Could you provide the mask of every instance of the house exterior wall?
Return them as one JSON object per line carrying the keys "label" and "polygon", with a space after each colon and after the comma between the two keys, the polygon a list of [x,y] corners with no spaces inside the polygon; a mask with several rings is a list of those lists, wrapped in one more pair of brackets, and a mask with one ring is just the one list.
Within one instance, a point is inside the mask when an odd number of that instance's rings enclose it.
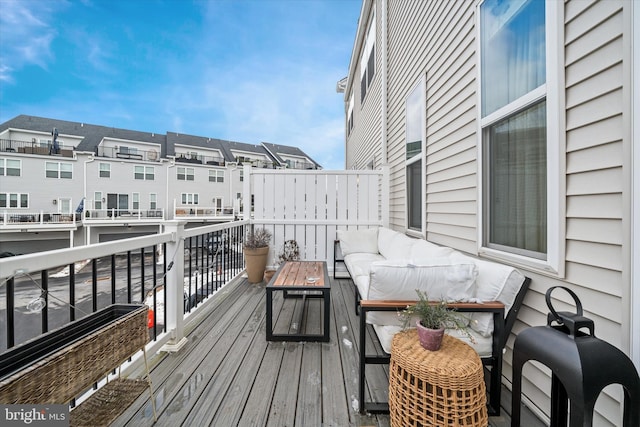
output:
{"label": "house exterior wall", "polygon": [[[381,31],[376,31],[375,53],[375,73],[362,103],[361,96],[360,68],[362,64],[366,65],[368,61],[362,61],[364,42],[354,54],[353,58],[355,69],[355,78],[345,92],[345,114],[350,97],[353,93],[354,104],[353,113],[354,128],[352,133],[348,135],[346,147],[345,164],[346,169],[370,169],[372,164],[375,168],[381,164],[382,152],[382,146],[378,143],[381,139],[381,104],[382,100],[381,79],[382,58],[378,53],[382,47]],[[375,22],[376,28],[380,28],[381,18],[380,13],[374,12],[373,2],[365,2],[360,19],[366,25],[361,29],[366,39],[367,22]]]}
{"label": "house exterior wall", "polygon": [[[631,102],[629,96],[631,81],[631,50],[629,41],[632,25],[632,2],[611,0],[598,2],[568,1],[563,4],[548,2],[547,7],[557,7],[559,40],[556,75],[551,77],[562,84],[557,94],[560,126],[557,144],[558,191],[559,269],[553,272],[508,259],[497,260],[515,265],[533,280],[514,330],[515,334],[527,327],[546,324],[547,308],[543,294],[552,286],[561,285],[571,288],[582,301],[586,316],[595,320],[595,334],[631,356],[631,315],[633,308],[631,272],[632,173]],[[482,250],[480,131],[478,108],[479,95],[478,12],[479,1],[442,2],[438,1],[407,2],[400,0],[375,0],[378,17],[385,9],[387,50],[386,62],[378,56],[377,63],[386,63],[387,94],[386,137],[390,184],[389,214],[391,227],[400,230],[406,229],[405,124],[405,99],[422,77],[426,82],[426,177],[426,239],[475,255],[491,259],[491,253]],[[550,414],[550,370],[532,362],[525,367],[524,394],[533,410],[543,418]],[[357,163],[359,152],[370,153],[383,146],[383,136],[367,134],[373,128],[383,130],[382,117],[373,115],[367,120],[355,120],[353,132],[347,139],[347,163]],[[621,425],[622,392],[619,386],[609,386],[601,395],[597,403],[595,425]],[[504,367],[505,385],[510,388],[513,337],[508,340]],[[564,295],[555,304],[565,310],[574,310],[569,297]],[[374,109],[370,99],[361,108],[356,95],[354,111]],[[348,80],[356,84],[360,73],[351,66]],[[378,40],[386,37],[379,31]],[[385,94],[376,97],[379,103]]]}

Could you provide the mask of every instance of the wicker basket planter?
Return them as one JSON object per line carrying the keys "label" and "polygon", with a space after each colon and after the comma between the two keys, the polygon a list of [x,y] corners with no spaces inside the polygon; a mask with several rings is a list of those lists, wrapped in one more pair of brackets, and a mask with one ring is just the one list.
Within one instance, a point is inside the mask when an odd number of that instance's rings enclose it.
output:
{"label": "wicker basket planter", "polygon": [[148,343],[147,316],[147,306],[118,304],[110,306],[81,319],[28,341],[8,350],[0,355],[0,403],[38,404],[53,403],[63,404],[70,401],[142,348]]}

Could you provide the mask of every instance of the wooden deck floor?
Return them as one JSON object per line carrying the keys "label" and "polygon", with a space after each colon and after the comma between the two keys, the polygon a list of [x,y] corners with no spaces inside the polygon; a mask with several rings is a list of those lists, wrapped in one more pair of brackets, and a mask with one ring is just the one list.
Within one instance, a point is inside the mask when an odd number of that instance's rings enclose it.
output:
{"label": "wooden deck floor", "polygon": [[[188,344],[177,354],[161,354],[152,361],[152,378],[158,415],[158,426],[368,426],[389,426],[389,415],[361,415],[357,414],[358,348],[357,338],[358,321],[353,308],[353,290],[348,280],[333,280],[331,295],[331,339],[329,343],[267,342],[265,338],[265,284],[253,285],[243,281],[218,293],[210,313],[188,331]],[[277,332],[299,327],[298,318],[302,313],[301,304],[288,298],[285,302],[279,292],[274,297],[274,324]],[[146,392],[117,419],[113,425],[147,426],[153,424],[151,405]],[[369,390],[378,399],[386,400],[388,382],[386,367],[376,366],[367,374]],[[306,332],[319,333],[321,312],[320,300],[310,300],[302,326]]]}

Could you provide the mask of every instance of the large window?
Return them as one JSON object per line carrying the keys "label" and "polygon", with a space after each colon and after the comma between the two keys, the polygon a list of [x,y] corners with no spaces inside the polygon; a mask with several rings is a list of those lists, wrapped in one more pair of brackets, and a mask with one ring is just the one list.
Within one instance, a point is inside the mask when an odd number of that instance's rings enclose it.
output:
{"label": "large window", "polygon": [[368,25],[367,36],[362,50],[362,54],[360,62],[361,103],[364,101],[366,94],[375,74],[375,53],[376,31],[376,26],[375,7],[374,5]]}
{"label": "large window", "polygon": [[73,169],[71,163],[52,162],[46,162],[45,167],[46,171],[45,172],[47,178],[72,179],[73,175]]}
{"label": "large window", "polygon": [[224,170],[209,170],[209,182],[213,182],[222,183],[224,182]]}
{"label": "large window", "polygon": [[545,26],[546,2],[535,0],[518,0],[507,2],[496,0],[486,0],[480,5],[481,109],[483,172],[483,247],[538,259],[547,259],[548,245],[548,147],[549,139],[548,120],[549,116],[547,70],[547,30]]}
{"label": "large window", "polygon": [[154,180],[155,174],[154,167],[148,166],[134,166],[134,179],[139,180]]}
{"label": "large window", "polygon": [[0,176],[21,176],[21,160],[17,159],[0,159]]}
{"label": "large window", "polygon": [[0,208],[29,208],[29,195],[25,193],[0,193]]}
{"label": "large window", "polygon": [[177,167],[177,179],[180,180],[194,181],[194,168],[186,167]]}
{"label": "large window", "polygon": [[423,78],[418,85],[410,92],[405,101],[406,122],[405,127],[406,155],[407,210],[407,225],[408,229],[422,233],[425,221],[424,210],[424,196],[425,192],[424,181],[425,172],[424,167],[424,149],[426,124],[425,123],[425,84]]}
{"label": "large window", "polygon": [[183,205],[195,205],[199,204],[199,195],[196,193],[182,193],[181,196],[181,200]]}

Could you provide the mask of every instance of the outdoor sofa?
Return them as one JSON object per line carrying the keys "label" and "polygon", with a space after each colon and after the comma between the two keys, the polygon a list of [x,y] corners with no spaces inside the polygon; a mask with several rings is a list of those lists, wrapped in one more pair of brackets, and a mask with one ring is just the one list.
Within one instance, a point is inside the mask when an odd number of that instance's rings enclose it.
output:
{"label": "outdoor sofa", "polygon": [[[531,280],[513,267],[472,257],[450,248],[437,245],[422,239],[413,238],[385,227],[348,231],[338,230],[335,245],[334,269],[337,263],[343,262],[354,284],[356,313],[360,315],[359,347],[360,351],[359,390],[359,412],[387,412],[389,407],[386,402],[364,402],[366,364],[389,364],[391,343],[394,334],[402,330],[402,320],[398,313],[417,298],[416,288],[426,293],[431,301],[446,300],[449,307],[463,313],[469,320],[468,330],[473,340],[458,330],[447,329],[447,333],[468,343],[479,355],[488,374],[488,409],[490,414],[499,416],[503,350]],[[372,325],[384,353],[378,354],[367,354],[367,324]]]}

